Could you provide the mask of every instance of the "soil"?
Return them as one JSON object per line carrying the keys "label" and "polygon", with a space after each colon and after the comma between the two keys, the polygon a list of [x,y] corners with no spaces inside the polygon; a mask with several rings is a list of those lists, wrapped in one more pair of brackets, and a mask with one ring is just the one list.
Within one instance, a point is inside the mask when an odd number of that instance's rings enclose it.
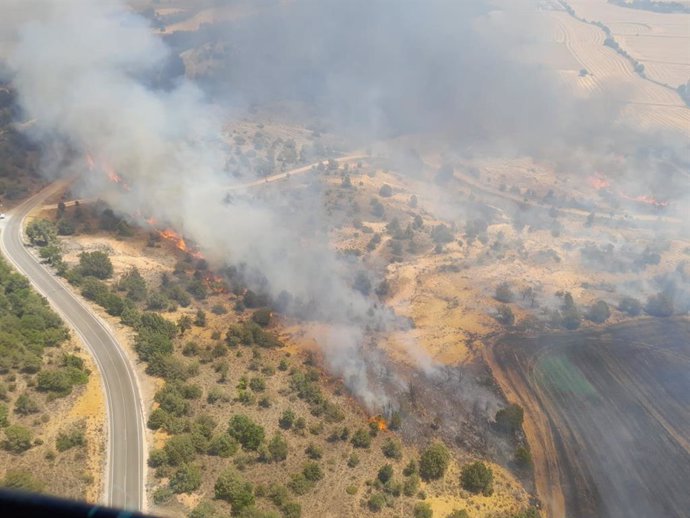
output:
{"label": "soil", "polygon": [[[513,336],[498,341],[492,351],[492,362],[499,381],[506,391],[515,394],[524,405],[529,418],[526,430],[534,451],[544,456],[535,459],[536,471],[545,494],[554,498],[544,500],[550,516],[594,516],[609,518],[661,516],[686,517],[690,502],[685,483],[690,476],[690,442],[687,438],[690,427],[690,379],[687,374],[690,363],[690,321],[683,319],[661,320],[645,319],[601,330],[538,336],[533,338]],[[561,489],[566,512],[559,508],[560,498]]]}

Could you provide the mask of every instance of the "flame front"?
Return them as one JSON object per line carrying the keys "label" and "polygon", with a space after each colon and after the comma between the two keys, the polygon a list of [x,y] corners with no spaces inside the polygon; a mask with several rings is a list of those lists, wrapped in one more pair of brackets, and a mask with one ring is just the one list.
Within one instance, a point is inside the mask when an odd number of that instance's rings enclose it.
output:
{"label": "flame front", "polygon": [[386,431],[388,428],[386,420],[380,415],[376,415],[378,416],[374,416],[369,419],[369,423],[374,423],[376,424],[379,431]]}

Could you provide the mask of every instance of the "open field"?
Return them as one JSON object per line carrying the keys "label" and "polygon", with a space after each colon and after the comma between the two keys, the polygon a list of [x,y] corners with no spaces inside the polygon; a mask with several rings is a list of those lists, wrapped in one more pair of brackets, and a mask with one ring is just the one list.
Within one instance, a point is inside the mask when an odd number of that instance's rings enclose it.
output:
{"label": "open field", "polygon": [[563,335],[544,335],[537,338],[508,337],[499,341],[493,352],[501,383],[517,395],[528,411],[546,415],[549,428],[531,439],[533,445],[552,444],[559,460],[557,464],[568,516],[595,516],[606,518],[637,516],[685,517],[690,506],[690,498],[684,486],[690,475],[690,444],[686,435],[690,425],[690,379],[687,374],[690,363],[690,328],[687,320],[645,321],[610,328],[602,332],[585,332]]}

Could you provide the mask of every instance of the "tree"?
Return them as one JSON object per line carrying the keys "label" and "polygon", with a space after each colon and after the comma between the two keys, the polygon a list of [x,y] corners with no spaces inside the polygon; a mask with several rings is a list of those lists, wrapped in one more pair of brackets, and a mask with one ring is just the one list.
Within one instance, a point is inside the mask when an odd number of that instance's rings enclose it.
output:
{"label": "tree", "polygon": [[642,306],[640,302],[636,299],[632,297],[624,297],[620,302],[618,308],[620,311],[624,312],[630,316],[634,317],[639,315],[642,310]]}
{"label": "tree", "polygon": [[376,493],[371,496],[367,502],[367,506],[371,512],[380,512],[383,508],[385,506],[386,500],[384,495],[380,493]]}
{"label": "tree", "polygon": [[419,502],[414,505],[413,514],[414,518],[432,518],[433,514],[433,510],[429,504],[425,502]]}
{"label": "tree", "polygon": [[324,475],[318,463],[313,461],[305,463],[302,473],[307,480],[311,482],[316,482],[322,479]]}
{"label": "tree", "polygon": [[2,443],[2,448],[5,450],[15,454],[19,454],[24,452],[31,448],[32,444],[32,434],[30,429],[17,425],[11,425],[4,429],[5,439]]}
{"label": "tree", "polygon": [[282,414],[279,420],[279,427],[285,430],[289,430],[293,425],[296,417],[293,411],[287,408]]}
{"label": "tree", "polygon": [[491,495],[493,491],[493,471],[482,462],[474,462],[464,466],[461,471],[461,483],[463,488],[473,493],[481,493],[487,496]]}
{"label": "tree", "polygon": [[102,280],[110,278],[113,273],[113,266],[107,254],[101,251],[96,251],[92,252],[82,252],[79,256],[79,270],[83,276],[92,276]]}
{"label": "tree", "polygon": [[267,327],[271,321],[272,313],[269,308],[262,308],[255,311],[252,316],[252,320],[257,324],[263,327]]}
{"label": "tree", "polygon": [[566,292],[564,296],[564,302],[562,310],[562,324],[566,329],[573,330],[579,328],[581,321],[581,316],[572,296],[569,292]]}
{"label": "tree", "polygon": [[207,322],[206,318],[206,314],[203,310],[199,309],[196,314],[196,317],[193,324],[199,327],[205,327]]}
{"label": "tree", "polygon": [[505,326],[509,327],[513,325],[515,321],[515,317],[513,312],[511,308],[505,304],[501,304],[497,309],[496,320]]}
{"label": "tree", "polygon": [[518,466],[522,468],[528,468],[532,466],[532,456],[530,451],[526,446],[521,446],[516,449],[515,454],[515,461]]}
{"label": "tree", "polygon": [[180,466],[193,460],[196,453],[196,449],[191,434],[184,434],[180,435],[175,435],[169,439],[163,448],[167,457],[168,464],[172,466]]}
{"label": "tree", "polygon": [[496,288],[494,298],[500,302],[507,303],[505,304],[512,302],[514,299],[514,294],[508,282],[501,282]]}
{"label": "tree", "polygon": [[41,246],[47,246],[57,241],[57,233],[54,223],[44,219],[39,219],[33,221],[27,225],[26,232],[29,239],[32,245]]}
{"label": "tree", "polygon": [[146,300],[147,296],[147,289],[146,282],[136,267],[133,267],[123,274],[118,282],[117,289],[127,293],[127,298],[132,301],[137,302]]}
{"label": "tree", "polygon": [[647,302],[644,309],[649,315],[657,317],[670,317],[673,313],[674,309],[672,300],[669,296],[662,292],[648,298]]}
{"label": "tree", "polygon": [[273,461],[282,461],[286,459],[288,455],[288,444],[286,440],[280,432],[276,432],[271,440],[268,444],[268,450],[270,454]]}
{"label": "tree", "polygon": [[424,450],[420,458],[419,471],[422,478],[427,481],[442,478],[448,467],[450,460],[450,454],[447,448],[441,443],[434,443]]}
{"label": "tree", "polygon": [[598,300],[594,305],[590,307],[586,314],[586,318],[591,321],[597,323],[602,323],[606,321],[610,316],[610,310],[608,304],[602,300]]}
{"label": "tree", "polygon": [[379,195],[386,198],[392,196],[393,192],[392,188],[391,186],[387,184],[383,184],[380,189],[379,191]]}
{"label": "tree", "polygon": [[246,450],[256,451],[264,440],[265,433],[263,427],[255,423],[245,415],[239,414],[233,416],[230,421],[228,431],[229,435],[237,440],[242,446]]}
{"label": "tree", "polygon": [[177,323],[177,327],[179,331],[181,337],[186,331],[191,329],[193,322],[191,317],[187,315],[183,315],[178,319]]}
{"label": "tree", "polygon": [[353,434],[351,441],[354,447],[359,448],[369,448],[371,444],[371,436],[369,432],[361,428]]}
{"label": "tree", "polygon": [[378,480],[385,484],[387,482],[393,477],[393,468],[391,464],[386,464],[380,468],[377,476]]}
{"label": "tree", "polygon": [[35,400],[31,398],[28,394],[24,393],[19,396],[15,402],[15,411],[17,414],[25,416],[31,414],[39,412],[40,409],[38,405]]}
{"label": "tree", "polygon": [[46,485],[41,481],[34,478],[31,472],[23,469],[8,469],[3,480],[0,482],[0,486],[10,489],[27,491],[32,492],[42,492]]}
{"label": "tree", "polygon": [[213,437],[209,444],[208,453],[222,458],[226,458],[230,457],[236,453],[238,446],[237,441],[232,437],[226,433],[222,433]]}
{"label": "tree", "polygon": [[214,488],[216,498],[226,501],[231,504],[233,514],[238,514],[241,510],[254,504],[255,500],[253,490],[253,486],[242,477],[234,468],[230,467],[225,469],[219,476],[216,481]]}
{"label": "tree", "polygon": [[514,404],[509,404],[506,408],[498,410],[495,416],[496,424],[501,430],[512,433],[520,430],[524,419],[524,410],[520,405]]}
{"label": "tree", "polygon": [[382,446],[382,451],[385,457],[394,459],[399,461],[402,457],[402,451],[400,443],[392,438],[388,438]]}
{"label": "tree", "polygon": [[184,464],[174,473],[170,480],[169,486],[172,491],[177,494],[184,493],[190,493],[198,489],[201,485],[201,472],[199,467],[186,464]]}

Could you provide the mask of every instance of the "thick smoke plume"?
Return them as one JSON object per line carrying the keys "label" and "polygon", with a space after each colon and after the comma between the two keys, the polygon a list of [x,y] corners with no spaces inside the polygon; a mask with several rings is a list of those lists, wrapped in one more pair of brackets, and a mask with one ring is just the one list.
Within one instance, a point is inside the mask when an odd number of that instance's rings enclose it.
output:
{"label": "thick smoke plume", "polygon": [[[367,382],[367,365],[360,351],[366,329],[385,327],[392,318],[351,287],[352,267],[336,258],[329,246],[318,199],[307,199],[297,208],[235,190],[227,201],[225,194],[235,181],[224,172],[226,145],[222,140],[223,107],[298,100],[312,107],[331,127],[360,143],[410,133],[429,132],[460,153],[468,147],[526,153],[551,160],[559,167],[617,171],[629,175],[644,171],[635,181],[653,184],[654,152],[642,153],[663,136],[646,134],[616,122],[615,104],[605,99],[582,101],[569,97],[546,72],[515,60],[509,51],[516,39],[504,35],[509,14],[493,12],[489,2],[428,1],[310,0],[257,2],[254,15],[228,24],[212,25],[190,37],[222,42],[228,50],[214,74],[205,77],[201,87],[182,77],[173,82],[160,80],[172,51],[143,19],[118,0],[4,0],[1,41],[12,44],[6,68],[17,89],[25,117],[34,120],[28,132],[46,148],[45,172],[63,176],[79,173],[86,193],[98,193],[124,214],[156,218],[195,240],[208,258],[219,263],[247,263],[265,276],[265,284],[274,296],[286,290],[333,326],[323,352],[330,367],[372,408],[386,403],[385,396]],[[104,175],[88,171],[83,156],[89,153],[97,164],[108,164],[127,181],[129,191],[114,190]],[[686,143],[676,144],[676,136],[662,137],[672,154]],[[172,37],[168,43],[177,51],[185,49],[185,37]]]}

